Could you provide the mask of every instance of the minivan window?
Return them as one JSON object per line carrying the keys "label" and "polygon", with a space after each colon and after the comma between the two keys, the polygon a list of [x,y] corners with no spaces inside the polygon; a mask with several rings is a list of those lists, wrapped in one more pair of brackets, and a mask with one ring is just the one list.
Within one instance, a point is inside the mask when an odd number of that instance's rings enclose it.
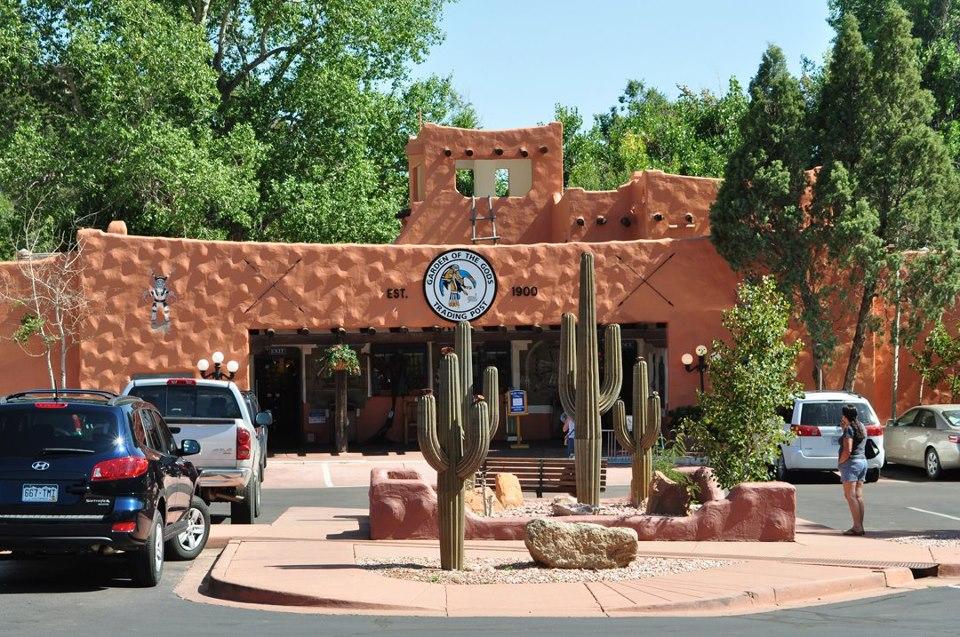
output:
{"label": "minivan window", "polygon": [[69,404],[62,408],[38,408],[26,403],[26,405],[0,409],[0,457],[39,457],[47,455],[90,454],[109,452],[125,446],[125,440],[121,433],[119,420],[113,410]]}
{"label": "minivan window", "polygon": [[863,402],[849,402],[833,401],[831,402],[806,402],[802,404],[799,424],[803,425],[826,426],[839,426],[843,406],[850,404],[857,409],[859,421],[864,424],[876,424],[877,420],[870,406]]}
{"label": "minivan window", "polygon": [[164,418],[192,417],[199,418],[242,418],[240,408],[232,392],[227,387],[220,387],[185,385],[160,385],[156,386],[134,386],[129,393],[153,404]]}

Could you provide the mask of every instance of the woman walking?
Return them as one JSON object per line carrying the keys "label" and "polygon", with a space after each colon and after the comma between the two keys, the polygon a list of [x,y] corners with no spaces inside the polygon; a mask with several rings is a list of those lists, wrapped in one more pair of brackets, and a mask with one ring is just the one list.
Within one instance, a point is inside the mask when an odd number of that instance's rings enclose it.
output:
{"label": "woman walking", "polygon": [[843,535],[860,536],[865,534],[863,525],[864,515],[863,485],[866,477],[867,465],[865,450],[867,435],[864,425],[858,421],[858,416],[855,406],[846,405],[842,408],[841,425],[843,431],[841,436],[838,463],[845,497],[849,507],[854,524]]}

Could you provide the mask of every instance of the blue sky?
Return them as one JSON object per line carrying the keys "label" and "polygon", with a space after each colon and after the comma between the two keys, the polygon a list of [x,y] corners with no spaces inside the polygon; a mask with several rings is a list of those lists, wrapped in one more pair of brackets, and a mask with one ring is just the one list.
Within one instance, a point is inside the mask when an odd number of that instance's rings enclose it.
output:
{"label": "blue sky", "polygon": [[834,34],[826,23],[828,0],[659,0],[631,1],[462,0],[446,7],[441,23],[447,39],[432,50],[427,60],[415,70],[415,75],[452,75],[457,89],[476,106],[484,129],[521,127],[552,120],[555,102],[578,107],[585,120],[615,104],[628,79],[640,79],[674,97],[677,85],[723,90],[732,75],[746,85],[755,72],[763,52],[770,42],[781,46],[794,71],[799,72],[802,55],[821,62]]}

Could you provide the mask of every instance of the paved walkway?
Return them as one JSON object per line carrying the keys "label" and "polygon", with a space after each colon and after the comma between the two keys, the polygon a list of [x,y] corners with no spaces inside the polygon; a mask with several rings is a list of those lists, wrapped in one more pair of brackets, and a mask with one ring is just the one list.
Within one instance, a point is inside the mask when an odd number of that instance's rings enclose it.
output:
{"label": "paved walkway", "polygon": [[[417,470],[430,479],[436,473],[423,458],[422,453],[418,451],[401,452],[388,452],[374,455],[359,453],[351,453],[335,456],[328,453],[313,453],[302,456],[295,454],[277,454],[269,459],[262,488],[327,488],[369,486],[370,470],[378,466],[387,466]],[[630,485],[631,470],[629,465],[607,467],[607,485]]]}
{"label": "paved walkway", "polygon": [[[941,576],[960,576],[960,552],[897,544],[870,538],[851,538],[815,525],[801,524],[796,543],[642,542],[640,556],[709,557],[729,558],[733,563],[724,567],[624,582],[528,584],[450,585],[397,580],[357,566],[358,560],[437,555],[436,541],[368,541],[365,510],[299,507],[289,509],[273,525],[215,526],[209,546],[225,548],[214,564],[198,560],[177,591],[187,599],[231,605],[267,605],[276,610],[333,614],[379,614],[383,615],[577,617],[648,615],[716,615],[754,612],[884,594],[897,589],[921,587],[950,581],[942,578],[915,580],[907,564],[920,570],[939,564]],[[523,561],[529,557],[522,542],[476,542],[467,542],[467,556],[508,556]],[[205,585],[199,586],[209,568]]]}

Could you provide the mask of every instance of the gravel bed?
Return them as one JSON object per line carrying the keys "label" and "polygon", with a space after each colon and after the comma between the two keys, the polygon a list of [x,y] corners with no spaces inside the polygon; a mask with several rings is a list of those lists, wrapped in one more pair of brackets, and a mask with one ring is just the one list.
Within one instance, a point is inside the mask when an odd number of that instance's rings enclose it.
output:
{"label": "gravel bed", "polygon": [[960,531],[930,531],[915,535],[911,535],[885,538],[898,543],[931,547],[960,547]]}
{"label": "gravel bed", "polygon": [[431,583],[476,585],[480,584],[561,583],[637,580],[669,574],[693,572],[726,566],[740,562],[721,560],[660,558],[639,558],[627,567],[601,570],[577,569],[554,569],[543,567],[530,560],[519,560],[515,558],[474,558],[468,560],[466,571],[444,571],[440,569],[439,559],[419,557],[399,556],[390,560],[359,560],[359,566],[393,578]]}
{"label": "gravel bed", "polygon": [[[527,500],[524,506],[506,509],[492,512],[490,516],[483,516],[497,518],[530,517],[534,518],[541,517],[555,517],[562,520],[564,516],[554,516],[551,501],[542,499],[540,500]],[[621,517],[644,514],[645,509],[644,504],[636,508],[625,503],[601,503],[596,512],[597,515],[606,515]]]}

